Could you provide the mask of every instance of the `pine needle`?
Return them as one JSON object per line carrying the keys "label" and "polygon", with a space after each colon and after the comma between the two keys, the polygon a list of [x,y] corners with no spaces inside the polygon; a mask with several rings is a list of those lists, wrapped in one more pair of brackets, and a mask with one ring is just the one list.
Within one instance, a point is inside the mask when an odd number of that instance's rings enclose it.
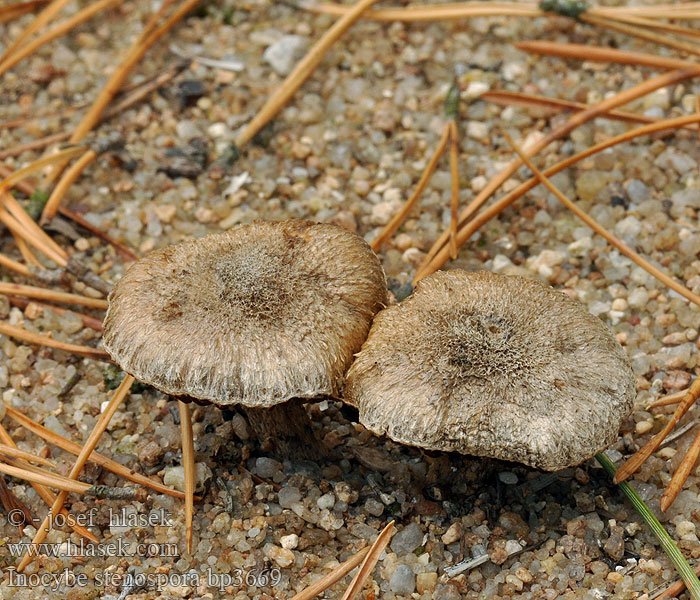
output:
{"label": "pine needle", "polygon": [[7,71],[11,69],[24,59],[34,53],[38,48],[55,39],[64,35],[77,26],[90,19],[97,14],[122,0],[98,0],[98,1],[84,8],[71,17],[58,24],[38,37],[12,52],[0,65],[0,76],[4,75]]}
{"label": "pine needle", "polygon": [[663,513],[668,509],[678,495],[695,465],[700,454],[700,432],[698,432],[681,463],[676,470],[672,478],[662,496],[660,503],[660,507]]}
{"label": "pine needle", "polygon": [[404,204],[398,212],[385,227],[379,235],[371,244],[372,249],[377,253],[381,248],[403,223],[420,198],[436,168],[439,161],[449,141],[450,132],[449,123],[446,123],[443,129],[441,137],[437,147],[426,166],[412,195]]}
{"label": "pine needle", "polygon": [[20,340],[24,342],[52,348],[64,351],[88,358],[109,362],[112,360],[106,351],[87,346],[77,345],[59,341],[52,338],[29,331],[21,327],[11,325],[0,321],[0,333]]}
{"label": "pine needle", "polygon": [[[185,498],[185,494],[150,479],[94,451],[89,455],[88,459],[115,474],[131,481],[160,493],[183,499]],[[61,436],[37,423],[6,403],[5,407],[7,415],[28,430],[50,443],[76,456],[81,454],[82,448],[79,444]]]}
{"label": "pine needle", "polygon": [[57,306],[10,295],[8,295],[10,303],[24,311],[30,303],[31,303],[45,310],[49,310],[59,315],[69,314],[79,317],[82,321],[84,326],[99,332],[103,331],[103,320],[78,312],[65,309]]}
{"label": "pine needle", "polygon": [[685,397],[689,390],[686,389],[666,395],[649,404],[647,408],[649,409],[677,404]]}
{"label": "pine needle", "polygon": [[506,132],[502,131],[503,135],[521,159],[547,189],[557,197],[564,206],[586,224],[590,228],[605,239],[621,253],[652,275],[667,286],[700,307],[700,297],[677,282],[650,263],[635,251],[604,228],[557,189],[546,176],[541,173],[522,150],[517,146]]}
{"label": "pine needle", "polygon": [[60,303],[75,304],[97,309],[105,310],[109,307],[107,300],[91,298],[71,293],[61,292],[34,286],[11,283],[0,282],[0,294],[15,295],[47,300]]}
{"label": "pine needle", "polygon": [[[112,397],[81,451],[69,475],[69,479],[76,479],[81,472],[89,456],[93,451],[114,414],[128,394],[134,381],[133,377],[127,374],[122,382]],[[58,495],[48,514],[38,529],[31,544],[31,548],[38,548],[38,544],[43,542],[50,529],[52,518],[62,507],[68,495],[66,491],[61,491]],[[17,572],[22,572],[34,558],[31,553],[25,553],[17,568]]]}
{"label": "pine needle", "polygon": [[344,562],[337,567],[331,572],[304,590],[293,596],[291,600],[311,600],[322,593],[343,578],[359,565],[365,558],[372,547],[366,547]]}
{"label": "pine needle", "polygon": [[667,70],[691,70],[700,73],[700,65],[693,62],[643,53],[624,51],[610,48],[576,44],[534,40],[515,43],[515,47],[523,51],[538,54],[598,62],[607,62],[637,66],[644,66]]}
{"label": "pine needle", "polygon": [[[66,518],[66,523],[79,535],[98,544],[99,538],[93,534],[83,526],[78,523],[74,516],[69,513],[65,508],[61,508],[60,514]],[[46,487],[39,484],[33,483],[32,486],[45,503],[51,506],[55,500],[55,494]],[[9,446],[16,447],[13,439],[0,423],[0,441]]]}
{"label": "pine needle", "polygon": [[343,33],[359,18],[366,9],[379,0],[360,0],[348,8],[348,12],[335,22],[314,45],[304,58],[300,61],[273,95],[269,97],[261,109],[238,137],[235,144],[240,148],[253,138],[274,116],[286,103],[301,86],[320,63],[328,50]]}
{"label": "pine needle", "polygon": [[15,446],[0,443],[0,454],[14,458],[22,459],[31,462],[49,467],[55,469],[56,465],[51,461],[43,457],[21,450]]}
{"label": "pine needle", "polygon": [[192,549],[193,535],[193,500],[195,483],[194,462],[194,450],[192,424],[190,405],[191,404],[178,400],[182,441],[182,455],[184,471],[185,487],[185,508],[186,542],[187,552],[191,553]]}
{"label": "pine needle", "polygon": [[30,271],[28,267],[0,253],[0,266],[4,267],[26,277],[33,277],[33,275]]}
{"label": "pine needle", "polygon": [[[569,110],[587,110],[592,107],[585,103],[556,98],[552,98],[543,96],[503,90],[491,90],[480,95],[479,99],[506,106],[517,106],[529,108],[548,108],[558,112]],[[627,122],[640,123],[656,123],[663,119],[623,110],[611,110],[598,117]],[[683,129],[697,129],[687,124]]]}
{"label": "pine needle", "polygon": [[355,577],[343,596],[341,600],[354,600],[361,591],[365,583],[370,576],[379,559],[389,542],[393,534],[394,521],[391,521],[381,532],[370,549]]}
{"label": "pine needle", "polygon": [[[528,156],[532,156],[554,141],[567,134],[579,126],[603,114],[612,109],[636,99],[663,87],[694,77],[695,72],[690,70],[668,72],[649,79],[600,102],[589,109],[572,115],[567,121],[524,150]],[[522,166],[522,161],[518,159],[513,161],[494,177],[486,186],[459,215],[460,226],[469,221],[498,188]],[[449,254],[441,251],[449,240],[449,231],[445,231],[433,245],[415,277],[414,282],[432,273],[438,269],[447,261]]]}
{"label": "pine needle", "polygon": [[44,226],[53,219],[65,195],[69,188],[78,178],[83,171],[93,162],[97,159],[98,155],[96,151],[92,149],[88,149],[84,153],[65,173],[53,190],[44,208],[39,221],[40,226]]}
{"label": "pine needle", "polygon": [[615,484],[623,481],[639,469],[639,468],[658,448],[663,441],[675,426],[700,396],[700,377],[698,377],[690,387],[674,413],[662,430],[657,433],[648,443],[625,462],[615,475]]}
{"label": "pine needle", "polygon": [[25,30],[12,42],[8,45],[3,53],[0,57],[0,65],[23,44],[27,40],[37,31],[51,20],[67,4],[72,0],[54,0],[40,13],[33,20]]}
{"label": "pine needle", "polygon": [[[672,563],[685,583],[693,600],[700,600],[700,582],[673,540],[638,494],[630,485],[623,481],[617,484],[639,514],[658,539],[664,552]],[[608,474],[615,482],[617,478],[614,465],[605,453],[602,452],[596,455],[596,459],[603,467]]]}

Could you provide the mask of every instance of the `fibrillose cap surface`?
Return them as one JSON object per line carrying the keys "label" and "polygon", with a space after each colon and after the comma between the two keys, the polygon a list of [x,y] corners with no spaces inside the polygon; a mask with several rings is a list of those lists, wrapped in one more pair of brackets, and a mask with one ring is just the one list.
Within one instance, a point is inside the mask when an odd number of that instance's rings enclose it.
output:
{"label": "fibrillose cap surface", "polygon": [[386,303],[386,280],[378,259],[362,238],[335,225],[296,220],[256,223],[156,251],[131,266],[110,294],[103,336],[104,347],[125,371],[169,394],[186,395],[220,405],[270,406],[294,397],[305,398],[337,394],[347,368],[367,335],[373,315]]}
{"label": "fibrillose cap surface", "polygon": [[410,298],[377,314],[367,340],[348,373],[344,398],[359,409],[360,421],[373,432],[415,446],[514,461],[551,471],[579,464],[614,442],[622,420],[631,412],[635,395],[635,379],[626,355],[607,326],[575,300],[536,281],[490,273],[453,270],[434,274],[420,282]]}

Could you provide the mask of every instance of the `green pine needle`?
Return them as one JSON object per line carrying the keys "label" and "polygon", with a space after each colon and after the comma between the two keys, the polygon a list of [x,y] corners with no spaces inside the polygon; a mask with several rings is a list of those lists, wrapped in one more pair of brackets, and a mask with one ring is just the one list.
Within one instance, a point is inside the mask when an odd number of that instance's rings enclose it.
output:
{"label": "green pine needle", "polygon": [[[637,493],[626,481],[617,484],[659,541],[663,550],[670,560],[685,583],[687,589],[693,600],[700,600],[700,581],[669,534]],[[595,457],[611,478],[615,475],[616,469],[613,463],[605,453],[601,452]]]}

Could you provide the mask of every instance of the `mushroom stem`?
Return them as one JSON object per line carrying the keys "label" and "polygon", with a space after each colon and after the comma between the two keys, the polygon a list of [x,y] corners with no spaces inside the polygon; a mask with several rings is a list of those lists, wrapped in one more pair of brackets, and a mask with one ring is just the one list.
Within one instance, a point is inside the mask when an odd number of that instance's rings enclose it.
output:
{"label": "mushroom stem", "polygon": [[260,408],[244,407],[249,422],[261,444],[269,443],[280,458],[303,459],[318,461],[326,455],[327,450],[320,440],[316,438],[301,399],[294,399],[266,408]]}

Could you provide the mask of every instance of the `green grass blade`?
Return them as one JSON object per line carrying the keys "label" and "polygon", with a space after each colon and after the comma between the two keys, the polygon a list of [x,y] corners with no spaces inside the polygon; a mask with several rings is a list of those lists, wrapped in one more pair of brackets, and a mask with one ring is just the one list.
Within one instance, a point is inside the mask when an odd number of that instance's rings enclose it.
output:
{"label": "green grass blade", "polygon": [[[693,600],[700,600],[700,581],[669,534],[637,493],[626,481],[617,484],[659,541],[663,550],[671,561],[684,582]],[[601,452],[595,457],[611,478],[615,475],[616,469],[613,463],[605,453]]]}

